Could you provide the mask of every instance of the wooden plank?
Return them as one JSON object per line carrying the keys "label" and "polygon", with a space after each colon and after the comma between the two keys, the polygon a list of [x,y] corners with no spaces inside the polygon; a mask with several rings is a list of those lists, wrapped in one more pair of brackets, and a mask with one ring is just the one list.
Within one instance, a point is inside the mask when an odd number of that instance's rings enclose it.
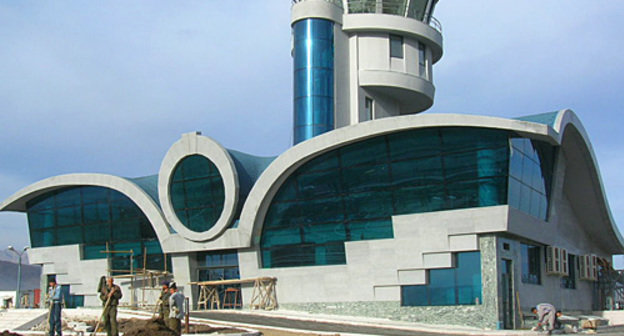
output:
{"label": "wooden plank", "polygon": [[261,278],[239,279],[222,280],[208,281],[190,282],[188,283],[192,285],[207,286],[212,286],[227,285],[236,284],[253,283],[258,280],[267,281],[276,281],[277,279],[275,278],[267,277],[263,277]]}

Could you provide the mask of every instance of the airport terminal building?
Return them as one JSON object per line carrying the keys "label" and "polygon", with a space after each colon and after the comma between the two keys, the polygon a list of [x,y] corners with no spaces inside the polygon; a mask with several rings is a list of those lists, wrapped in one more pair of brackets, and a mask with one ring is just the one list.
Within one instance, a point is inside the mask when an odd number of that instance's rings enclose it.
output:
{"label": "airport terminal building", "polygon": [[[577,116],[570,109],[509,119],[461,114],[417,114],[432,106],[435,92],[431,66],[442,57],[441,25],[431,16],[437,0],[297,0],[292,5],[294,84],[294,146],[276,157],[260,157],[225,148],[216,141],[197,132],[184,134],[167,152],[157,174],[133,179],[101,174],[75,174],[56,176],[31,184],[0,203],[0,211],[27,212],[32,249],[28,252],[31,262],[43,265],[42,286],[49,275],[70,287],[74,305],[99,306],[96,289],[100,275],[144,268],[169,272],[196,304],[199,291],[187,283],[194,281],[275,277],[278,305],[285,309],[394,318],[423,322],[515,328],[521,312],[543,301],[567,311],[586,311],[603,308],[610,296],[598,284],[613,255],[624,253],[624,242],[613,220],[589,138]],[[242,285],[242,302],[248,305],[252,288]],[[102,251],[133,251],[129,253],[106,253]],[[125,296],[133,303],[141,298]]]}

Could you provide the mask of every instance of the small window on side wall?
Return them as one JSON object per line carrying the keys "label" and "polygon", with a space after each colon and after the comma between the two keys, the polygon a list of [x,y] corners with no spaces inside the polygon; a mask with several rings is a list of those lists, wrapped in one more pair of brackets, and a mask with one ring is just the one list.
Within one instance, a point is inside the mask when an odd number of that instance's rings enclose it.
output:
{"label": "small window on side wall", "polygon": [[374,101],[373,99],[369,97],[365,97],[365,120],[362,121],[372,120],[374,117]]}
{"label": "small window on side wall", "polygon": [[392,57],[399,58],[403,59],[403,37],[399,35],[395,35],[391,34],[390,37],[390,56]]}

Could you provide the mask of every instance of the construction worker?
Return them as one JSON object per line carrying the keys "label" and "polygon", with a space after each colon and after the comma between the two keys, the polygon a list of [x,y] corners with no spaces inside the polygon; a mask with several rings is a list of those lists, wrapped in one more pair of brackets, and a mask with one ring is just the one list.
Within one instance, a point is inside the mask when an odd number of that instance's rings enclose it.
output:
{"label": "construction worker", "polygon": [[169,290],[171,295],[169,298],[170,313],[169,318],[169,323],[168,327],[172,330],[178,335],[181,335],[181,321],[185,314],[184,306],[185,296],[177,290],[177,286],[175,282],[171,282],[169,285]]}
{"label": "construction worker", "polygon": [[168,326],[169,312],[170,314],[169,299],[170,295],[169,289],[169,285],[168,287],[169,282],[165,280],[162,284],[162,290],[158,301],[159,311],[159,320],[163,320],[164,324]]}
{"label": "construction worker", "polygon": [[533,328],[537,331],[543,326],[547,325],[546,329],[547,329],[549,336],[554,329],[556,316],[556,311],[555,307],[551,304],[547,303],[541,303],[531,309],[532,313],[536,314],[538,319],[537,327]]}
{"label": "construction worker", "polygon": [[51,279],[49,282],[49,286],[48,290],[47,297],[49,304],[50,309],[49,314],[49,336],[54,336],[55,330],[57,336],[62,336],[61,308],[62,310],[62,296],[61,287],[57,284],[55,279]]}
{"label": "construction worker", "polygon": [[117,308],[122,295],[120,287],[114,284],[113,277],[108,277],[106,283],[106,285],[102,287],[100,294],[100,298],[102,301],[104,308],[102,316],[103,318],[104,328],[108,336],[118,336],[117,313]]}

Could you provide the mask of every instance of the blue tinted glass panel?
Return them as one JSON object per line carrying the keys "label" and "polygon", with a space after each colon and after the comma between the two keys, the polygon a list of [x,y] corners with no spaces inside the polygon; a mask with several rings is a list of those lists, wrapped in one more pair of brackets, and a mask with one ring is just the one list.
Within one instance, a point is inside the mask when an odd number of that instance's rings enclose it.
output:
{"label": "blue tinted glass panel", "polygon": [[[143,248],[150,247],[147,253],[147,259],[160,259],[161,263],[157,265],[150,265],[151,269],[164,269],[164,258],[153,228],[141,210],[126,196],[116,191],[101,187],[69,187],[46,193],[26,203],[32,247],[41,247],[78,244],[82,245],[82,259],[101,259],[106,258],[107,254],[100,252],[106,250],[107,243],[111,250],[115,246],[134,246],[137,268],[142,260]],[[129,265],[129,257],[117,257],[116,266]]]}
{"label": "blue tinted glass panel", "polygon": [[510,179],[509,191],[510,205],[541,219],[546,220],[547,216],[549,191],[552,178],[552,173],[554,157],[554,148],[548,144],[523,138],[511,138],[511,152],[509,169]]}
{"label": "blue tinted glass panel", "polygon": [[455,255],[456,260],[456,264],[454,268],[441,269],[435,269],[429,270],[429,277],[427,285],[413,285],[401,287],[401,306],[429,306],[452,305],[474,305],[482,302],[482,293],[480,252],[462,252]]}
{"label": "blue tinted glass panel", "polygon": [[296,22],[293,27],[294,89],[294,140],[295,144],[333,129],[334,125],[334,56],[333,23],[328,20],[312,18]]}
{"label": "blue tinted glass panel", "polygon": [[[393,238],[391,216],[404,214],[506,204],[510,132],[485,129],[461,128],[437,128],[410,130],[370,138],[320,154],[298,168],[283,183],[268,209],[263,228],[261,247],[264,267],[281,267],[325,264],[334,261],[344,261],[344,257],[336,257],[344,248],[328,253],[327,243],[336,239],[344,241]],[[286,239],[292,236],[291,231],[303,234],[301,243]],[[291,257],[299,260],[288,261]]]}
{"label": "blue tinted glass panel", "polygon": [[186,157],[179,162],[173,172],[169,189],[173,208],[181,223],[191,230],[197,232],[203,232],[212,228],[220,216],[224,205],[224,185],[218,170],[212,162],[203,156],[199,155],[192,155]]}

